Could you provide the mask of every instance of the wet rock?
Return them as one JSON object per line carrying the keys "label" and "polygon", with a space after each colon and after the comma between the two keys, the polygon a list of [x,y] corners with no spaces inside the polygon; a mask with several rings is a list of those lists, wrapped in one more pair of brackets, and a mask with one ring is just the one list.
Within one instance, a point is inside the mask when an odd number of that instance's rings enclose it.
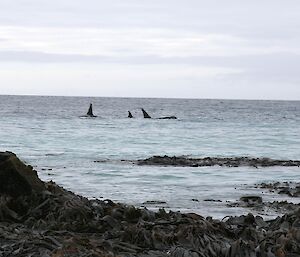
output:
{"label": "wet rock", "polygon": [[196,252],[198,251],[195,251],[183,248],[184,247],[173,247],[169,252],[169,256],[174,257],[197,257],[201,256]]}
{"label": "wet rock", "polygon": [[10,152],[0,152],[0,194],[5,194],[13,197],[23,195],[27,195],[32,193],[32,191],[38,192],[42,192],[45,188],[43,183],[38,179],[37,172],[31,168],[33,166],[26,165],[17,158],[16,155]]}
{"label": "wet rock", "polygon": [[263,200],[262,202],[262,198],[261,196],[249,195],[247,196],[242,196],[240,199],[240,201],[245,203],[246,205],[250,207],[250,206],[254,206],[262,204]]}
{"label": "wet rock", "polygon": [[137,222],[142,215],[142,211],[141,210],[134,207],[134,206],[130,206],[125,209],[125,214],[124,212],[125,218],[126,220],[132,222]]}
{"label": "wet rock", "polygon": [[120,208],[115,208],[113,209],[111,214],[113,218],[120,220],[124,218],[124,209]]}
{"label": "wet rock", "polygon": [[300,218],[298,218],[293,222],[292,227],[295,228],[300,229]]}
{"label": "wet rock", "polygon": [[202,201],[213,202],[223,202],[221,200],[217,199],[205,199]]}
{"label": "wet rock", "polygon": [[291,202],[283,201],[264,202],[260,200],[261,196],[250,196],[250,199],[248,199],[249,195],[245,197],[240,197],[242,198],[238,201],[234,202],[227,201],[227,206],[232,208],[237,207],[249,208],[258,212],[265,215],[268,215],[269,210],[272,209],[276,212],[280,214],[286,213],[290,213],[296,211],[299,207],[300,209],[300,204],[296,204]]}
{"label": "wet rock", "polygon": [[[17,176],[24,178],[14,185],[20,194],[12,194],[7,188],[0,192],[0,256],[72,256],[81,257],[85,256],[118,257],[122,256],[131,257],[164,257],[168,256],[197,257],[253,257],[260,256],[275,257],[299,256],[300,250],[300,210],[293,208],[283,216],[266,222],[259,216],[254,217],[251,213],[247,215],[236,217],[228,217],[222,221],[203,217],[198,214],[174,212],[161,209],[157,212],[125,205],[108,200],[89,200],[66,190],[52,182],[42,183],[30,167],[20,164],[18,159],[9,153],[0,155],[0,166],[6,163],[5,167],[10,167],[9,171],[15,169]],[[246,196],[240,202],[244,204],[253,203],[268,204],[263,202],[258,196]],[[19,189],[24,187],[23,183],[32,189],[22,194]],[[10,176],[4,176],[0,183],[4,184],[10,181]],[[278,208],[287,205],[289,203],[277,203]]]}
{"label": "wet rock", "polygon": [[179,157],[174,156],[172,157],[166,155],[164,156],[153,156],[149,158],[141,160],[136,161],[136,164],[141,165],[152,165],[165,166],[198,167],[219,165],[220,166],[234,167],[247,166],[256,167],[260,166],[260,167],[283,166],[300,166],[300,160],[278,160],[267,158],[261,158],[239,157],[226,158],[216,157],[195,158],[183,157],[185,156]]}
{"label": "wet rock", "polygon": [[287,195],[291,197],[300,197],[300,183],[290,182],[277,182],[273,183],[263,183],[256,185],[256,188],[268,189],[271,192],[276,192],[279,194],[283,194]]}
{"label": "wet rock", "polygon": [[152,222],[155,220],[155,212],[151,211],[146,208],[145,207],[142,211],[142,217],[141,217],[143,221],[147,221]]}
{"label": "wet rock", "polygon": [[150,201],[146,201],[142,203],[145,205],[153,205],[162,204],[166,204],[166,202],[164,201],[152,200]]}
{"label": "wet rock", "polygon": [[100,220],[104,221],[104,222],[108,227],[113,228],[117,227],[119,226],[119,222],[115,219],[112,217],[108,215],[105,216]]}

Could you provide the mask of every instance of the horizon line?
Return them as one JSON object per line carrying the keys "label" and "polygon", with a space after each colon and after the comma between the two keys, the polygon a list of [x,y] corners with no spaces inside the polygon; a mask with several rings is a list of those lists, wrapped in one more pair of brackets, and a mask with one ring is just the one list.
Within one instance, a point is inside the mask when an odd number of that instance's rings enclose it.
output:
{"label": "horizon line", "polygon": [[101,96],[97,95],[93,96],[89,95],[57,95],[31,94],[4,94],[0,93],[0,96],[14,96],[35,97],[70,97],[95,98],[127,98],[138,99],[136,98],[145,99],[172,99],[177,100],[175,99],[182,100],[217,100],[238,101],[284,101],[288,102],[291,101],[295,102],[300,101],[300,99],[265,99],[245,98],[201,98],[197,97],[193,98],[183,97],[158,97],[151,96],[153,97],[141,96]]}

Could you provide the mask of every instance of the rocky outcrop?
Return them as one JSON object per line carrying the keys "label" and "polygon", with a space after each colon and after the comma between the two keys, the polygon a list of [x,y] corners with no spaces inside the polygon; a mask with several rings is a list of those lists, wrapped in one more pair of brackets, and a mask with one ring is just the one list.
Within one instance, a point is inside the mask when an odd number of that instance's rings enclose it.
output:
{"label": "rocky outcrop", "polygon": [[42,181],[38,179],[37,173],[30,165],[26,165],[18,159],[16,155],[10,152],[0,152],[0,194],[3,195],[16,196],[23,195],[27,195],[32,193],[32,191],[40,192],[44,190],[44,185]]}
{"label": "rocky outcrop", "polygon": [[277,182],[273,183],[262,183],[255,186],[257,188],[267,189],[271,192],[276,192],[279,194],[283,194],[287,195],[291,197],[300,197],[300,183],[290,182]]}
{"label": "rocky outcrop", "polygon": [[249,195],[245,196],[242,196],[240,199],[240,201],[246,203],[248,207],[252,206],[255,206],[261,204],[262,204],[263,201],[261,196]]}
{"label": "rocky outcrop", "polygon": [[194,167],[211,166],[215,166],[215,165],[231,167],[247,166],[256,167],[261,166],[259,167],[281,166],[295,166],[300,167],[300,160],[278,160],[267,158],[261,158],[239,157],[228,158],[214,157],[197,158],[179,157],[174,156],[172,157],[166,156],[155,156],[135,162],[139,165],[148,165],[169,166]]}
{"label": "rocky outcrop", "polygon": [[[0,192],[0,256],[41,256],[50,257],[77,256],[106,256],[175,257],[215,257],[290,256],[300,256],[300,210],[292,212],[274,220],[266,222],[259,216],[248,215],[237,217],[226,217],[223,221],[206,218],[196,214],[175,212],[167,212],[163,209],[155,212],[105,200],[89,200],[65,190],[52,182],[46,183],[41,182],[31,168],[21,163],[17,157],[10,153],[2,153],[0,159],[0,174],[5,174],[1,180],[1,186],[11,182],[11,177],[19,178],[18,183],[14,183],[13,187],[17,194],[12,194],[11,187],[7,186]],[[24,194],[20,192],[26,187]]]}

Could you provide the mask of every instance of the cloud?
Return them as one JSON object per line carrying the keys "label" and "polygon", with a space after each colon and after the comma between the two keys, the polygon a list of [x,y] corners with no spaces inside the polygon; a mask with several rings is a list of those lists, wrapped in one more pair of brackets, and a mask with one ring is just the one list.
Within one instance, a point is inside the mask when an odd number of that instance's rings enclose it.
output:
{"label": "cloud", "polygon": [[[5,94],[13,94],[17,91],[21,94],[63,95],[81,95],[124,96],[137,96],[141,97],[145,94],[150,97],[175,97],[179,94],[183,97],[195,97],[194,93],[186,88],[191,81],[196,82],[204,81],[216,77],[239,72],[238,70],[227,68],[213,68],[197,66],[192,67],[188,65],[181,64],[165,65],[150,64],[144,65],[100,64],[85,64],[71,63],[67,65],[54,63],[44,63],[32,67],[26,64],[2,63],[0,66],[0,76],[1,80],[6,82],[6,85],[16,85],[13,87],[0,88],[0,93]],[[205,90],[205,83],[199,84],[201,90]]]}
{"label": "cloud", "polygon": [[[298,32],[300,25],[300,5],[298,1],[291,0],[284,3],[280,0],[252,1],[243,2],[236,0],[221,1],[217,0],[206,1],[202,0],[177,1],[171,0],[114,0],[110,1],[98,0],[55,0],[51,1],[41,0],[22,0],[18,1],[2,0],[0,4],[0,63],[1,69],[0,84],[19,92],[37,92],[45,94],[60,94],[72,92],[78,95],[85,93],[80,85],[85,84],[98,95],[130,95],[141,96],[143,91],[148,96],[154,96],[151,89],[165,97],[169,94],[188,97],[233,97],[251,98],[260,97],[259,91],[269,92],[273,87],[272,96],[288,98],[285,91],[293,98],[299,93],[296,88],[299,83],[298,69],[300,62],[300,36]],[[118,85],[125,85],[126,90]],[[101,90],[96,86],[101,84]]]}
{"label": "cloud", "polygon": [[280,41],[273,42],[273,45],[267,45],[263,42],[254,42],[241,38],[223,34],[207,34],[190,31],[163,29],[111,29],[79,28],[23,27],[0,26],[0,34],[4,41],[0,43],[0,51],[40,52],[45,54],[64,55],[100,56],[113,57],[147,56],[170,57],[216,56],[237,56],[255,54],[263,54],[281,52],[283,51],[296,54],[300,54],[300,49],[298,45],[292,46]]}
{"label": "cloud", "polygon": [[150,0],[114,0],[110,1],[104,0],[54,0],[50,1],[44,0],[21,0],[17,1],[5,0],[0,0],[0,24],[17,26],[66,27],[123,28],[132,28],[136,27],[147,28],[166,28],[199,31],[203,33],[222,34],[229,34],[237,36],[268,38],[275,38],[292,37],[298,34],[300,5],[298,0],[290,0],[283,3],[282,0],[266,0],[262,1],[256,0],[251,1],[229,0],[224,1],[216,0],[207,1],[205,0],[189,0],[188,2],[183,0]]}
{"label": "cloud", "polygon": [[237,45],[242,40],[226,35],[211,35],[197,33],[193,32],[164,29],[105,29],[83,28],[64,28],[38,27],[34,28],[20,27],[8,27],[0,26],[0,33],[1,37],[7,39],[0,44],[0,50],[19,51],[35,51],[56,54],[67,54],[96,55],[118,57],[148,55],[153,55],[170,57],[175,56],[212,55],[224,55],[228,49],[222,49],[222,45]]}

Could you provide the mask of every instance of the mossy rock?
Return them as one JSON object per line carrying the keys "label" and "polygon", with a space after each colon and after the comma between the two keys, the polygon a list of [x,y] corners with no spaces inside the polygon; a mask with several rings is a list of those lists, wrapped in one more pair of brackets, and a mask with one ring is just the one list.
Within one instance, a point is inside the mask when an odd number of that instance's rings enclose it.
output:
{"label": "mossy rock", "polygon": [[33,166],[26,165],[18,159],[16,155],[10,152],[0,152],[0,195],[7,195],[15,197],[22,195],[30,195],[33,191],[38,193],[44,191],[45,189],[44,183],[38,178],[37,173],[32,167]]}

